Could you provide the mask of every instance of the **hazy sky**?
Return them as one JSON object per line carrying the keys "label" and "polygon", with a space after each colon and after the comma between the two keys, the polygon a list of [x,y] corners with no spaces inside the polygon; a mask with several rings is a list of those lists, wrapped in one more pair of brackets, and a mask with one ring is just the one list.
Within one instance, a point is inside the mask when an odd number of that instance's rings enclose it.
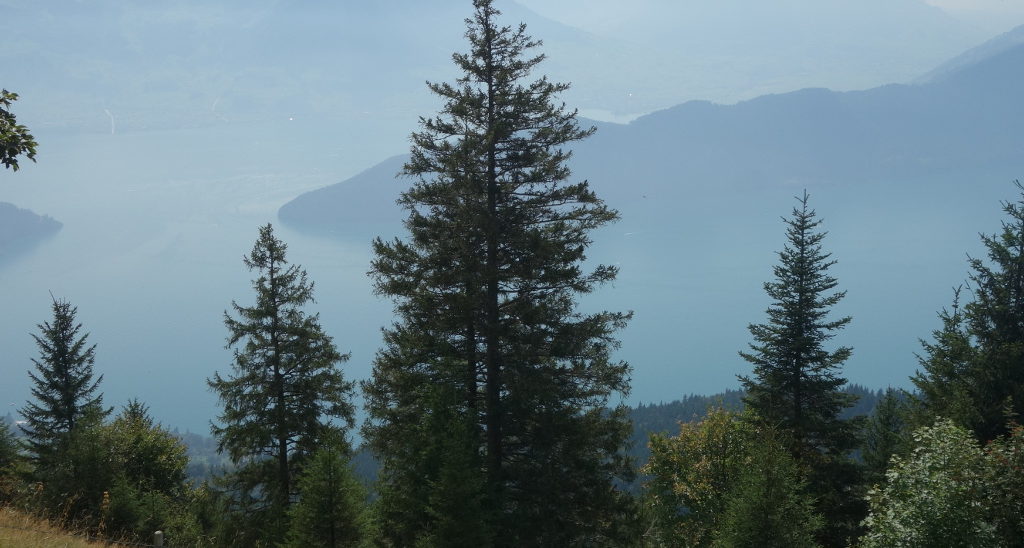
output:
{"label": "hazy sky", "polygon": [[[580,0],[515,0],[537,12],[568,24],[575,24],[596,29],[626,14],[649,12],[660,0],[586,0],[587,10],[579,10]],[[990,32],[1004,32],[1024,22],[1024,1],[1018,0],[922,0],[922,3],[940,8],[953,16],[983,27]],[[701,4],[708,5],[712,0],[686,2],[674,0],[677,5],[700,9]],[[892,0],[899,3],[905,0]]]}
{"label": "hazy sky", "polygon": [[972,12],[985,15],[991,17],[996,17],[1005,14],[1024,14],[1024,4],[1018,0],[925,0],[929,4],[953,12]]}

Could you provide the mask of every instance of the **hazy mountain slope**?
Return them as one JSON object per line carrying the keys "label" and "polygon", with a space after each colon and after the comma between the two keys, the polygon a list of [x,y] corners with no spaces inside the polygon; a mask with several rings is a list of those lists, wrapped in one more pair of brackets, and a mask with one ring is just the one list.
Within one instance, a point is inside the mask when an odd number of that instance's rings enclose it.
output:
{"label": "hazy mountain slope", "polygon": [[606,36],[648,46],[649,51],[673,52],[673,61],[657,74],[673,88],[690,92],[676,96],[676,102],[690,98],[738,100],[808,86],[826,86],[835,89],[859,89],[891,82],[903,82],[988,37],[981,31],[920,0],[781,0],[770,2],[751,2],[747,0],[641,0],[629,2],[614,0],[567,0],[555,3],[542,0],[518,0],[545,16]]}
{"label": "hazy mountain slope", "polygon": [[[22,93],[24,114],[37,125],[95,131],[188,127],[301,116],[322,116],[362,123],[368,118],[406,128],[430,102],[421,83],[451,76],[450,53],[463,47],[463,19],[471,12],[468,0],[401,0],[388,2],[271,0],[208,2],[181,0],[154,3],[60,0],[0,0],[5,40],[0,55],[5,87]],[[613,115],[639,114],[699,96],[729,102],[812,83],[848,89],[906,77],[982,39],[978,31],[960,24],[918,0],[815,2],[811,0],[759,3],[736,0],[709,3],[650,0],[636,5],[580,2],[535,4],[506,1],[499,4],[509,22],[526,21],[532,35],[543,39],[551,61],[546,70],[555,79],[576,84],[566,99],[584,110]],[[532,6],[558,16],[558,22],[531,11]]]}
{"label": "hazy mountain slope", "polygon": [[29,210],[20,208],[10,203],[0,202],[0,265],[10,260],[17,255],[27,251],[45,239],[57,233],[62,227],[61,223],[48,216],[40,216]]}
{"label": "hazy mountain slope", "polygon": [[[637,466],[643,466],[650,458],[648,443],[652,435],[657,434],[668,436],[678,435],[680,424],[701,421],[709,409],[720,407],[732,411],[742,411],[744,406],[742,400],[745,394],[742,390],[727,390],[724,392],[708,396],[692,394],[677,400],[666,402],[642,404],[630,408],[630,418],[633,428],[629,452]],[[873,391],[863,386],[855,384],[844,387],[844,392],[858,396],[855,405],[843,411],[842,416],[845,419],[871,414],[878,402],[884,394],[884,390]],[[639,480],[633,483],[633,488],[639,488]]]}
{"label": "hazy mountain slope", "polygon": [[1024,43],[1024,24],[998,36],[953,58],[918,78],[914,82],[921,84],[942,80],[947,77],[955,75],[963,69],[1014,48]]}
{"label": "hazy mountain slope", "polygon": [[[452,75],[451,53],[463,47],[464,18],[471,13],[471,2],[445,0],[370,2],[307,2],[296,0],[201,2],[197,0],[139,3],[102,0],[84,3],[73,0],[0,0],[0,20],[4,21],[5,40],[0,55],[5,87],[23,94],[18,113],[37,126],[101,132],[189,127],[313,116],[350,121],[355,128],[370,120],[406,128],[415,121],[417,114],[433,105],[423,85],[426,80],[444,79]],[[532,31],[545,38],[547,51],[559,60],[551,68],[560,78],[584,82],[587,92],[579,97],[595,104],[621,92],[608,86],[629,74],[611,75],[601,69],[609,64],[628,68],[644,57],[633,48],[546,19],[510,1],[502,6],[509,21],[527,21]]]}
{"label": "hazy mountain slope", "polygon": [[394,203],[398,197],[396,184],[391,184],[399,175],[407,156],[402,155],[388,159],[342,183],[329,186],[306,193],[290,201],[281,207],[278,213],[280,219],[286,223],[336,236],[357,235],[363,236],[394,233],[401,220],[400,213]]}
{"label": "hazy mountain slope", "polygon": [[[853,382],[904,385],[915,366],[916,341],[936,326],[935,311],[949,303],[951,289],[965,278],[964,252],[978,253],[977,232],[998,229],[1000,199],[1014,199],[1013,179],[1024,175],[1024,134],[1016,127],[1024,112],[1024,49],[1023,45],[965,66],[941,81],[923,85],[893,85],[846,94],[817,88],[764,97],[728,106],[695,101],[648,115],[624,126],[603,123],[595,136],[575,147],[574,174],[590,180],[597,193],[623,214],[620,223],[596,235],[592,259],[619,264],[622,273],[615,285],[587,299],[584,306],[634,310],[637,316],[623,335],[623,353],[635,364],[634,386],[638,394],[659,393],[659,377],[698,375],[697,389],[732,386],[740,362],[735,353],[747,344],[746,324],[762,319],[766,301],[760,284],[769,278],[784,233],[779,217],[789,212],[795,195],[807,188],[830,234],[825,244],[839,261],[834,271],[849,295],[836,313],[852,314],[855,320],[839,340],[856,348],[846,372]],[[292,227],[331,233],[352,243],[400,233],[402,214],[393,201],[409,182],[393,178],[401,159],[393,159],[355,178],[298,198],[281,208],[279,218]]]}
{"label": "hazy mountain slope", "polygon": [[[892,85],[853,93],[811,89],[761,97],[734,105],[718,105],[697,100],[639,118],[628,125],[601,124],[596,135],[575,147],[574,169],[583,176],[595,174],[592,182],[606,200],[625,209],[665,206],[667,201],[692,197],[694,190],[761,192],[766,189],[858,185],[896,179],[892,184],[931,179],[934,184],[970,174],[999,171],[1009,174],[1024,161],[1019,154],[1024,138],[1018,126],[1024,107],[1019,98],[1024,88],[1024,44],[960,67],[937,82],[918,85]],[[406,182],[393,180],[401,166],[400,158],[393,158],[345,182],[298,197],[281,208],[280,219],[295,225],[361,237],[378,229],[378,220],[400,221],[394,201]]]}
{"label": "hazy mountain slope", "polygon": [[[709,409],[720,406],[733,411],[741,411],[743,392],[739,390],[728,390],[709,396],[693,394],[668,402],[640,404],[628,409],[633,431],[627,451],[638,468],[643,466],[651,456],[647,443],[653,434],[672,436],[679,434],[679,424],[702,420]],[[199,434],[187,433],[180,436],[187,446],[190,460],[189,477],[198,481],[209,478],[222,466],[228,465],[224,456],[216,451],[216,443],[214,439]],[[367,487],[373,488],[379,469],[379,463],[366,446],[360,446],[352,455],[352,463],[358,476]],[[883,390],[873,391],[859,385],[846,386],[845,391],[858,396],[857,405],[844,411],[843,418],[848,418],[870,414],[883,394]],[[630,484],[630,489],[639,490],[642,477]]]}

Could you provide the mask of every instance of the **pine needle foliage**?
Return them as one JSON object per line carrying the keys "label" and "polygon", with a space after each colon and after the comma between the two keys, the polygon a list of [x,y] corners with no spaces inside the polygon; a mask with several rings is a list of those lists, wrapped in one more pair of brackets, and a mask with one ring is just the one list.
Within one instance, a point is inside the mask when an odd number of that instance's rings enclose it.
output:
{"label": "pine needle foliage", "polygon": [[103,407],[103,395],[97,391],[104,376],[94,377],[95,345],[87,345],[88,333],[81,333],[82,324],[76,321],[77,308],[65,300],[52,299],[53,319],[37,325],[40,333],[32,336],[39,350],[39,359],[31,359],[36,371],[29,371],[32,399],[19,411],[27,423],[20,428],[26,435],[27,446],[38,468],[44,469],[70,432],[87,416],[99,421],[110,412]]}
{"label": "pine needle foliage", "polygon": [[234,488],[255,498],[255,503],[246,506],[264,512],[262,524],[274,530],[267,535],[278,539],[284,534],[287,509],[295,496],[294,479],[305,461],[335,429],[350,427],[353,421],[352,383],[345,380],[337,364],[348,360],[348,355],[339,353],[332,339],[321,328],[318,315],[305,313],[304,307],[313,300],[313,284],[302,267],[286,262],[286,245],[275,237],[271,224],[260,227],[259,237],[250,254],[243,259],[246,266],[259,275],[252,283],[257,296],[254,306],[245,306],[232,302],[234,315],[225,312],[224,321],[229,333],[227,346],[235,348],[232,374],[226,378],[217,373],[207,381],[224,406],[217,425],[211,427],[221,450],[227,452],[237,467]]}
{"label": "pine needle foliage", "polygon": [[811,548],[819,546],[815,537],[821,528],[823,520],[815,508],[815,501],[807,492],[807,483],[800,468],[780,441],[777,433],[766,427],[761,427],[754,432],[758,442],[750,444],[738,476],[726,497],[725,510],[721,519],[720,529],[715,536],[712,546],[716,548]]}
{"label": "pine needle foliage", "polygon": [[1024,281],[1024,186],[1016,182],[1021,198],[1016,202],[1003,202],[1003,210],[1007,217],[999,233],[981,236],[987,258],[970,257],[968,262],[971,272],[968,285],[971,298],[961,308],[958,290],[952,311],[940,313],[942,328],[934,332],[932,342],[923,341],[924,353],[920,359],[921,368],[913,379],[920,392],[919,401],[930,414],[945,417],[971,430],[983,441],[990,441],[1008,432],[1010,422],[1019,421],[1024,409]]}
{"label": "pine needle foliage", "polygon": [[20,444],[13,434],[5,421],[0,420],[0,478],[8,473],[10,469],[20,457]]}
{"label": "pine needle foliage", "polygon": [[[526,35],[525,26],[501,26],[491,0],[475,0],[466,33],[470,51],[452,56],[461,76],[452,83],[428,84],[445,105],[436,117],[422,118],[404,174],[415,181],[398,202],[406,209],[408,238],[375,242],[371,273],[377,293],[394,299],[399,320],[384,332],[385,346],[375,360],[372,380],[364,385],[370,419],[364,433],[382,462],[381,514],[394,544],[411,545],[436,532],[438,509],[455,501],[430,500],[430,494],[454,493],[480,502],[481,515],[462,525],[501,545],[564,545],[602,538],[613,515],[624,510],[626,501],[612,486],[612,478],[629,473],[621,449],[630,432],[623,408],[611,405],[611,397],[628,391],[628,365],[610,358],[618,343],[613,335],[630,316],[614,312],[579,314],[574,300],[616,277],[614,266],[583,267],[590,231],[618,219],[584,182],[570,182],[567,145],[591,135],[556,98],[569,85],[528,78],[545,56],[531,53],[541,44]],[[451,430],[462,440],[439,442]],[[447,465],[456,462],[471,466],[457,472]],[[459,481],[459,486],[440,487],[443,481]]]}
{"label": "pine needle foliage", "polygon": [[937,417],[946,417],[966,428],[978,423],[981,417],[974,403],[975,390],[969,381],[975,358],[976,351],[969,332],[961,300],[963,286],[954,289],[953,303],[949,309],[943,309],[938,315],[942,327],[932,332],[932,340],[920,340],[924,353],[918,356],[919,369],[911,379],[918,389],[912,396],[915,411],[914,420],[916,426],[926,426]]}
{"label": "pine needle foliage", "polygon": [[347,459],[348,447],[342,440],[325,440],[325,444],[313,454],[298,479],[300,498],[291,508],[289,530],[285,546],[299,548],[340,548],[360,545],[367,532],[367,517],[365,513],[367,492],[356,477]]}
{"label": "pine needle foliage", "polygon": [[885,473],[893,456],[904,454],[908,449],[909,443],[908,408],[906,394],[890,387],[879,401],[865,423],[862,437],[861,454],[864,465],[866,485],[879,484],[885,480]]}
{"label": "pine needle foliage", "polygon": [[859,421],[842,420],[841,413],[855,402],[856,397],[841,390],[847,381],[841,374],[841,366],[853,352],[850,347],[842,346],[829,350],[826,344],[851,321],[850,317],[831,318],[832,309],[845,297],[846,292],[837,290],[838,282],[828,271],[836,262],[821,244],[828,233],[817,230],[822,223],[808,204],[809,196],[805,191],[788,219],[784,218],[787,242],[778,254],[779,262],[773,267],[774,279],[763,285],[772,302],[767,311],[767,322],[748,326],[754,341],[741,356],[753,365],[753,375],[739,377],[747,393],[744,401],[760,420],[785,434],[792,457],[807,470],[810,492],[818,501],[818,508],[827,521],[821,541],[827,545],[843,545],[855,533],[864,508],[859,496],[848,487],[860,484],[860,471],[849,455],[858,443]]}
{"label": "pine needle foliage", "polygon": [[844,346],[829,351],[824,345],[851,321],[851,317],[829,318],[830,310],[844,298],[846,291],[833,291],[839,282],[827,272],[836,262],[823,250],[822,243],[827,233],[815,231],[821,222],[809,205],[806,191],[789,218],[785,219],[787,243],[779,254],[779,263],[773,267],[774,280],[764,283],[764,289],[773,302],[767,310],[768,322],[760,324],[750,324],[749,329],[754,340],[748,352],[740,352],[741,356],[754,366],[753,376],[739,376],[747,393],[745,403],[760,416],[790,434],[795,445],[792,452],[799,459],[811,452],[847,450],[849,441],[844,423],[837,418],[841,411],[852,404],[852,396],[841,391],[847,380],[840,375],[840,366],[852,354],[852,349]]}

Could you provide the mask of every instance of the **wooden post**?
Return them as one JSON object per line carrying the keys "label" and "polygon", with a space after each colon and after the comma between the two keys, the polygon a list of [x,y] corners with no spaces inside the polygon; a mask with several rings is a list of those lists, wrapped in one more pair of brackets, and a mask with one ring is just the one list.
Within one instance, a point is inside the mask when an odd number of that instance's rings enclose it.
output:
{"label": "wooden post", "polygon": [[154,546],[159,547],[164,547],[164,535],[162,531],[156,531],[153,536],[154,540]]}

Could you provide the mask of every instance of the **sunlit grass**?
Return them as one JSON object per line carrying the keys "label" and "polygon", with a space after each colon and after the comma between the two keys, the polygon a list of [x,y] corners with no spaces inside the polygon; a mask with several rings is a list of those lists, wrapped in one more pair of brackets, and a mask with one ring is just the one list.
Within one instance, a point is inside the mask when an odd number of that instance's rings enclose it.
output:
{"label": "sunlit grass", "polygon": [[91,548],[105,545],[98,542],[89,542],[83,539],[72,535],[47,521],[5,507],[0,509],[0,548]]}

